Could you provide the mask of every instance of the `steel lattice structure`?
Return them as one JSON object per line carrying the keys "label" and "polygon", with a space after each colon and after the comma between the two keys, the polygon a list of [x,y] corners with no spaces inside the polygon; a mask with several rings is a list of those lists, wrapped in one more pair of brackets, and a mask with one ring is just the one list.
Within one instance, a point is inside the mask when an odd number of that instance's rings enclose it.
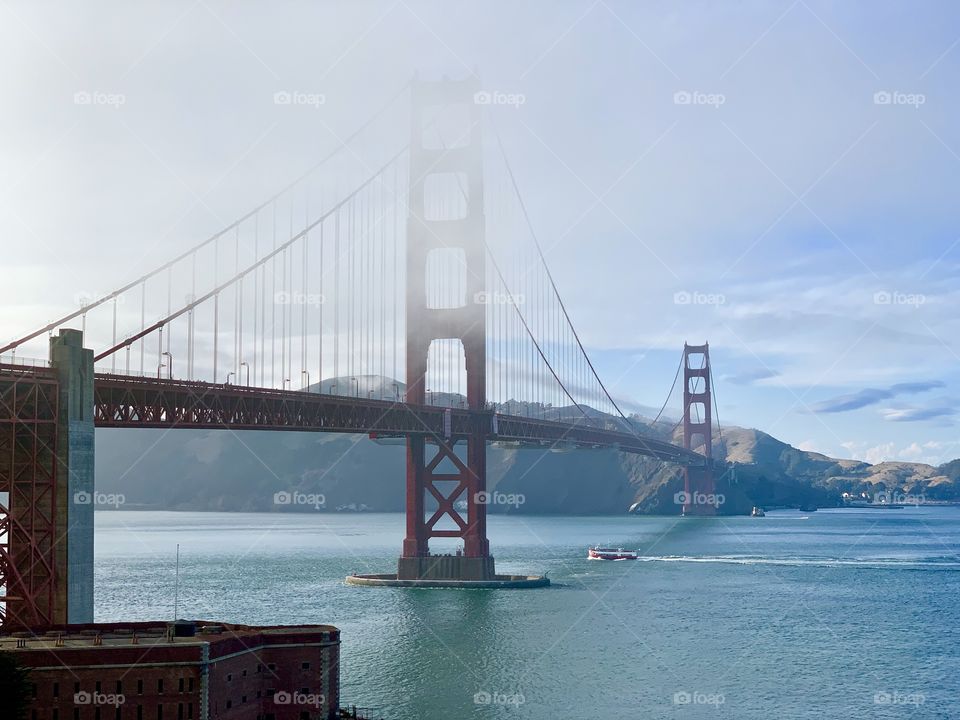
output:
{"label": "steel lattice structure", "polygon": [[65,604],[62,581],[65,576],[66,552],[65,523],[58,523],[64,514],[63,499],[58,497],[58,464],[57,460],[59,383],[53,373],[41,369],[0,366],[0,492],[6,496],[0,503],[0,585],[4,590],[1,621],[4,626],[25,627],[49,624],[55,621]]}

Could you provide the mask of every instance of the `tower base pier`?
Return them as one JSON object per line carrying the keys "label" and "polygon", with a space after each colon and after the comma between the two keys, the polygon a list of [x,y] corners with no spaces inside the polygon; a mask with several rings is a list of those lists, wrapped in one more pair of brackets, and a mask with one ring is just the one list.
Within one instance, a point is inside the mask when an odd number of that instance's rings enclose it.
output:
{"label": "tower base pier", "polygon": [[478,581],[493,579],[496,574],[493,556],[477,557],[467,557],[460,555],[430,555],[419,557],[399,557],[397,579],[410,580],[455,580]]}
{"label": "tower base pier", "polygon": [[428,555],[415,557],[401,557],[398,561],[398,572],[394,574],[354,574],[346,578],[346,584],[385,587],[485,589],[511,589],[547,587],[551,584],[547,576],[496,575],[494,558],[490,556],[478,557],[468,557],[460,555]]}

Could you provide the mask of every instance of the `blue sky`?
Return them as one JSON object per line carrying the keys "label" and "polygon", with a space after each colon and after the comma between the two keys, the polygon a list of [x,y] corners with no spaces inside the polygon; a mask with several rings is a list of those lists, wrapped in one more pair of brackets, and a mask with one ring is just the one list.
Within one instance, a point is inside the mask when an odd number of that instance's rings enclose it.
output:
{"label": "blue sky", "polygon": [[[291,3],[269,9],[252,4],[176,3],[139,7],[12,3],[0,7],[0,54],[8,68],[0,82],[5,101],[0,120],[0,227],[9,300],[0,312],[4,337],[40,324],[69,306],[76,288],[103,292],[151,267],[252,207],[337,143],[416,70],[427,76],[460,76],[477,68],[489,90],[523,95],[523,105],[492,107],[546,253],[576,323],[616,396],[659,407],[669,387],[683,342],[711,341],[721,421],[757,427],[798,446],[839,456],[940,462],[960,455],[955,409],[960,392],[957,302],[960,240],[956,195],[960,173],[960,7],[950,2],[844,2],[640,3],[584,2],[451,4],[439,2]],[[326,94],[321,119],[272,104],[273,93],[287,87]],[[72,100],[78,90],[123,94],[123,107],[78,107]]]}

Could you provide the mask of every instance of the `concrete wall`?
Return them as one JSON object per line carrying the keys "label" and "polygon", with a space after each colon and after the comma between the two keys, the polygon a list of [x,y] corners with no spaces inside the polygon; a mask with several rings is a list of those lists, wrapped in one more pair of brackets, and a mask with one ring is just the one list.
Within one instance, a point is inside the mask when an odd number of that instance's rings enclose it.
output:
{"label": "concrete wall", "polygon": [[57,453],[59,465],[58,482],[58,538],[66,537],[66,582],[60,579],[58,604],[65,603],[58,614],[66,613],[65,621],[71,623],[93,623],[94,510],[96,502],[94,483],[94,381],[93,352],[83,348],[82,332],[65,328],[56,336],[50,338],[50,360],[58,375],[60,386],[59,410],[60,416]]}

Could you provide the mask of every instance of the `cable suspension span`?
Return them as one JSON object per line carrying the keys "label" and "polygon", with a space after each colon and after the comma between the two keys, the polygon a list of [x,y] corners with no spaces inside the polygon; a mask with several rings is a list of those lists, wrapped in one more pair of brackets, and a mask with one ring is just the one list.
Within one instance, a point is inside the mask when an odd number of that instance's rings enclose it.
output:
{"label": "cable suspension span", "polygon": [[[486,252],[502,285],[510,300],[509,305],[513,306],[523,328],[532,342],[537,352],[564,393],[582,414],[585,419],[589,416],[567,388],[546,356],[519,307],[514,294],[506,281],[505,277],[485,237],[483,242]],[[468,197],[458,174],[456,182],[464,201],[468,201]],[[446,144],[441,137],[442,148],[446,149]]]}
{"label": "cable suspension span", "polygon": [[560,309],[573,336],[594,378],[600,386],[604,395],[627,425],[632,429],[632,424],[612,397],[596,371],[594,366],[582,343],[580,338],[571,320],[548,265],[533,226],[503,145],[502,139],[491,116],[491,123],[507,172],[538,254],[551,286],[558,301]]}
{"label": "cable suspension span", "polygon": [[[372,183],[388,168],[394,163],[410,148],[406,144],[374,173],[316,220],[268,253],[248,267],[203,295],[186,304],[178,310],[168,315],[95,356],[95,362],[103,359],[143,338],[155,331],[160,330],[173,320],[192,310],[210,298],[216,298],[221,292],[273,258],[283,255],[288,248],[299,240],[307,236],[310,231],[332,216],[351,201],[364,189]],[[217,334],[215,330],[214,338],[216,341]],[[285,357],[283,363],[287,362]]]}
{"label": "cable suspension span", "polygon": [[[583,418],[589,420],[589,416],[580,403],[576,400],[554,368],[531,329],[517,302],[495,257],[485,237],[483,241],[485,250],[502,285],[509,298],[519,320],[534,346],[539,356],[563,392],[582,414]],[[646,438],[640,435],[609,395],[596,373],[577,336],[577,343],[592,372],[606,395],[623,419],[629,431],[642,443],[646,446]],[[537,243],[538,255],[549,278],[554,292],[559,300],[559,293],[546,264],[542,251]],[[514,181],[514,188],[532,234],[532,226]],[[457,184],[465,201],[469,199],[458,175]],[[569,327],[576,338],[576,332],[564,308],[563,312]],[[504,152],[504,159],[512,180],[512,175]],[[571,426],[571,430],[579,424],[575,421]],[[442,147],[446,147],[441,138]],[[499,143],[502,154],[503,146]]]}
{"label": "cable suspension span", "polygon": [[167,262],[117,290],[91,302],[31,333],[0,347],[0,354],[14,350],[22,344],[56,328],[114,299],[168,269],[231,232],[239,229],[240,225],[254,216],[296,186],[348,146],[391,107],[401,95],[410,88],[409,80],[395,93],[370,117],[334,149],[265,201],[219,231]]}
{"label": "cable suspension span", "polygon": [[712,406],[717,425],[718,439],[722,441],[722,429],[720,424],[719,415],[717,404],[717,399],[713,374],[711,370],[709,374],[712,402]]}
{"label": "cable suspension span", "polygon": [[681,358],[678,364],[676,373],[670,389],[662,407],[655,417],[648,426],[653,427],[659,419],[665,410],[671,398],[681,371],[683,364],[683,356],[681,353]]}

